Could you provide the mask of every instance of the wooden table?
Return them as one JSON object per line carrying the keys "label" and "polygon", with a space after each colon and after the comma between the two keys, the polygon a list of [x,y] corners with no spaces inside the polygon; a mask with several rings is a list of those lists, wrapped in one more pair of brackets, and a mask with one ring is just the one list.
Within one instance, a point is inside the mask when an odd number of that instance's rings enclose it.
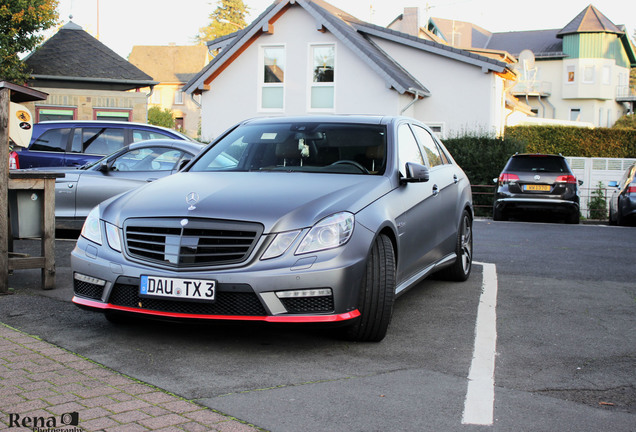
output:
{"label": "wooden table", "polygon": [[[30,171],[26,172],[16,171],[9,171],[8,190],[42,190],[44,198],[41,207],[41,256],[13,256],[10,250],[9,252],[7,269],[0,269],[0,276],[7,285],[8,283],[8,274],[10,270],[16,270],[40,268],[42,277],[42,289],[55,289],[55,178],[64,177],[64,173],[57,173],[42,171]],[[0,219],[7,218],[8,212],[3,209],[0,213]],[[11,217],[19,217],[19,215],[11,215]]]}

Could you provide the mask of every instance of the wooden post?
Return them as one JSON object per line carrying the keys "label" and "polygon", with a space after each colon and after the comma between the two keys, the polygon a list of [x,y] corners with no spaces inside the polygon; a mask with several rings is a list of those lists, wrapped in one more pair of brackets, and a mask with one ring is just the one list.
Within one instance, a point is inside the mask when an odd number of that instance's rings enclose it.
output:
{"label": "wooden post", "polygon": [[9,167],[8,163],[9,153],[9,129],[10,90],[7,88],[0,88],[0,295],[8,293],[8,247],[9,243],[8,206],[8,181]]}
{"label": "wooden post", "polygon": [[45,100],[48,94],[31,88],[0,81],[0,295],[9,294],[8,279],[10,269],[33,268],[42,268],[42,289],[49,289],[54,288],[55,265],[54,248],[55,234],[54,211],[54,189],[55,177],[63,177],[63,174],[42,173],[34,175],[42,178],[41,183],[44,191],[42,253],[43,257],[21,259],[22,261],[9,258],[9,245],[10,241],[9,228],[9,206],[8,191],[10,187],[18,189],[17,181],[11,180],[9,165],[9,142],[10,102],[19,103],[38,100]]}

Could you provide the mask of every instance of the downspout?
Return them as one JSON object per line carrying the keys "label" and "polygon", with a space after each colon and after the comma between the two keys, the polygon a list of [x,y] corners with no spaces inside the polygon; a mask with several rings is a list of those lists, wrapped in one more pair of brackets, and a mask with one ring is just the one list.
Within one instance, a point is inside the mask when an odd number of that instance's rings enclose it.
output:
{"label": "downspout", "polygon": [[201,104],[196,101],[194,97],[195,95],[193,91],[191,94],[190,92],[190,97],[194,104],[199,108],[201,108]]}
{"label": "downspout", "polygon": [[410,102],[400,111],[400,115],[403,115],[406,110],[407,110],[414,104],[419,100],[419,94],[418,90],[417,90],[410,88],[409,91],[414,92],[414,99]]}
{"label": "downspout", "polygon": [[154,92],[154,86],[150,86],[150,92],[146,94],[147,101],[146,104],[146,117],[145,122],[148,123],[148,102]]}

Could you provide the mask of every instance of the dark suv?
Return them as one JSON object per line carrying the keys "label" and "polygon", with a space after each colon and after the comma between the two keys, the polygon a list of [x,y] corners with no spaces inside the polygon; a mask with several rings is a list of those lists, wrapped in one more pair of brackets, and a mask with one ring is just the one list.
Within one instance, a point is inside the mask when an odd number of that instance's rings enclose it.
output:
{"label": "dark suv", "polygon": [[99,121],[48,121],[38,123],[33,125],[33,133],[29,147],[20,151],[12,152],[10,162],[12,167],[23,168],[72,166],[80,166],[114,152],[131,143],[151,139],[172,139],[191,140],[191,138],[174,130],[146,124],[127,122]]}
{"label": "dark suv", "polygon": [[579,222],[579,185],[583,183],[577,180],[563,156],[559,155],[529,154],[515,154],[509,160],[498,178],[493,207],[493,220],[506,220],[511,216],[518,216],[527,212],[539,211],[552,213],[565,218],[566,222],[575,224]]}

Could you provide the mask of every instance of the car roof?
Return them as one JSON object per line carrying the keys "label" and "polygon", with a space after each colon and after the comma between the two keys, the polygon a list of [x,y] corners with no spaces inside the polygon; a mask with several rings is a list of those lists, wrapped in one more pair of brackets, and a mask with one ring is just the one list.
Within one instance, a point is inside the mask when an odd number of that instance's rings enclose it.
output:
{"label": "car roof", "polygon": [[52,120],[48,121],[44,121],[33,124],[34,128],[39,125],[47,127],[56,125],[65,126],[80,125],[115,126],[131,128],[132,127],[146,128],[160,130],[182,137],[187,140],[194,141],[192,138],[176,130],[156,125],[141,123],[137,122],[119,121],[97,120]]}
{"label": "car roof", "polygon": [[[257,117],[246,120],[241,124],[272,124],[284,122],[299,123],[307,122],[316,123],[341,123],[378,124],[386,124],[401,118],[408,119],[404,117],[375,115],[309,115],[305,116],[291,116],[269,117]],[[409,119],[411,121],[415,120]]]}
{"label": "car roof", "polygon": [[195,141],[189,141],[174,139],[152,139],[150,140],[138,141],[130,144],[124,148],[132,150],[145,147],[152,145],[167,146],[177,148],[185,148],[190,150],[196,152],[200,151],[206,144]]}

